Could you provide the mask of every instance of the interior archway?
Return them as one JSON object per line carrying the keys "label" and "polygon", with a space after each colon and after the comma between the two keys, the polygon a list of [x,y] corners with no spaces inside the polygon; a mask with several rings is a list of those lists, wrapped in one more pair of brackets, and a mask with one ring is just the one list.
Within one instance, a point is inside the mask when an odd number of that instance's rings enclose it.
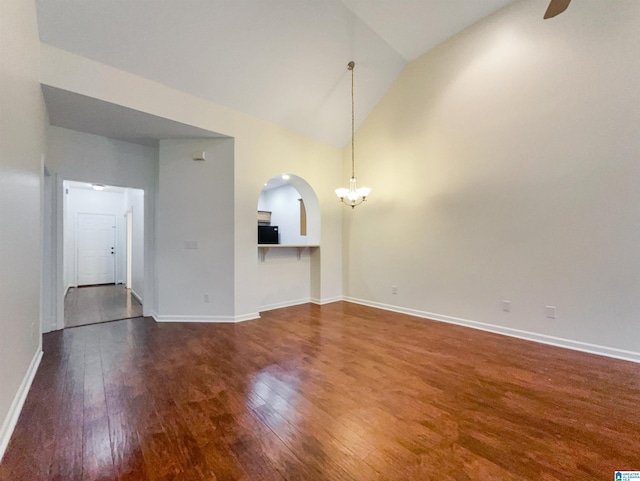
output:
{"label": "interior archway", "polygon": [[[317,290],[319,274],[319,251],[321,232],[321,217],[319,200],[312,187],[302,178],[293,174],[279,174],[265,182],[258,199],[258,230],[260,231],[258,245],[259,310],[264,311],[299,304],[307,303],[318,297]],[[270,238],[265,238],[265,230]]]}
{"label": "interior archway", "polygon": [[[302,178],[293,174],[280,174],[265,181],[258,200],[258,210],[271,212],[273,221],[271,223],[275,225],[282,223],[289,229],[294,229],[299,233],[300,217],[293,214],[301,208],[298,199],[302,199],[306,213],[306,235],[295,235],[291,232],[280,231],[280,235],[283,240],[282,244],[320,245],[321,224],[320,205],[316,194],[312,187]],[[288,239],[294,239],[296,242],[287,242]]]}

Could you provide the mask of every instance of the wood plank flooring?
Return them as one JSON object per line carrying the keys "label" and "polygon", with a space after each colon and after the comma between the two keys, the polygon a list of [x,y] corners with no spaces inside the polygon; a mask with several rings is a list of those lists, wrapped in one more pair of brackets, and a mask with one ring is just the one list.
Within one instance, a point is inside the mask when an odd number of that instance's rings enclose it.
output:
{"label": "wood plank flooring", "polygon": [[142,304],[122,285],[109,284],[107,285],[88,286],[77,288],[70,288],[65,297],[64,305],[65,327],[73,327],[103,322],[137,317],[142,316]]}
{"label": "wood plank flooring", "polygon": [[250,481],[317,480],[544,480],[610,480],[615,470],[640,470],[640,365],[567,350],[346,303],[321,306],[303,305],[264,313],[262,319],[234,325],[194,324],[159,324],[144,318],[92,325],[44,335],[45,354],[0,469],[0,481],[97,480],[245,480]]}

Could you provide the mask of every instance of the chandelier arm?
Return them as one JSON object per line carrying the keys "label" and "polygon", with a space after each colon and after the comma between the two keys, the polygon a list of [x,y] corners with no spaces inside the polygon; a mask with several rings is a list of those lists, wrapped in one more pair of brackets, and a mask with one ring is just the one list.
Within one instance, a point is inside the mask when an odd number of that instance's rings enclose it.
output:
{"label": "chandelier arm", "polygon": [[344,198],[340,198],[339,201],[340,202],[344,204],[353,208],[361,204],[367,200],[366,198],[361,198],[358,200],[353,202]]}

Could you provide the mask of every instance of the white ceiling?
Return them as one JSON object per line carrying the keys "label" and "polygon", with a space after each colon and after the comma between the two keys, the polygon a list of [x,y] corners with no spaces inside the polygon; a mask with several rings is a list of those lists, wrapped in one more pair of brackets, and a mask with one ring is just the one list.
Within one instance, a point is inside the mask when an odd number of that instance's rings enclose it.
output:
{"label": "white ceiling", "polygon": [[[339,147],[346,145],[350,135],[350,78],[346,66],[350,60],[355,60],[356,124],[360,124],[382,97],[408,62],[514,0],[137,0],[37,0],[38,22],[41,41],[48,44],[156,81],[166,85],[271,122]],[[49,113],[54,118],[64,116],[54,111],[47,101]],[[73,108],[64,114],[73,115]]]}

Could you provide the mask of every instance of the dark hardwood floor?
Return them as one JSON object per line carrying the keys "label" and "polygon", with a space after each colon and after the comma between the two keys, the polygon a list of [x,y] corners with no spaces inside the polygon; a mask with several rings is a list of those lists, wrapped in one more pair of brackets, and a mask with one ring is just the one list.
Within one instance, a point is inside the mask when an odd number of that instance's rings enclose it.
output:
{"label": "dark hardwood floor", "polygon": [[159,324],[144,318],[94,325],[45,334],[45,354],[0,469],[1,481],[92,480],[334,480],[544,480],[610,480],[616,470],[640,470],[640,365],[572,351],[346,303],[321,306],[303,305],[264,313],[262,319],[234,325],[190,324]]}
{"label": "dark hardwood floor", "polygon": [[109,284],[107,285],[88,286],[77,288],[70,288],[65,297],[64,306],[65,327],[73,327],[103,322],[137,317],[142,316],[142,304],[122,285]]}

